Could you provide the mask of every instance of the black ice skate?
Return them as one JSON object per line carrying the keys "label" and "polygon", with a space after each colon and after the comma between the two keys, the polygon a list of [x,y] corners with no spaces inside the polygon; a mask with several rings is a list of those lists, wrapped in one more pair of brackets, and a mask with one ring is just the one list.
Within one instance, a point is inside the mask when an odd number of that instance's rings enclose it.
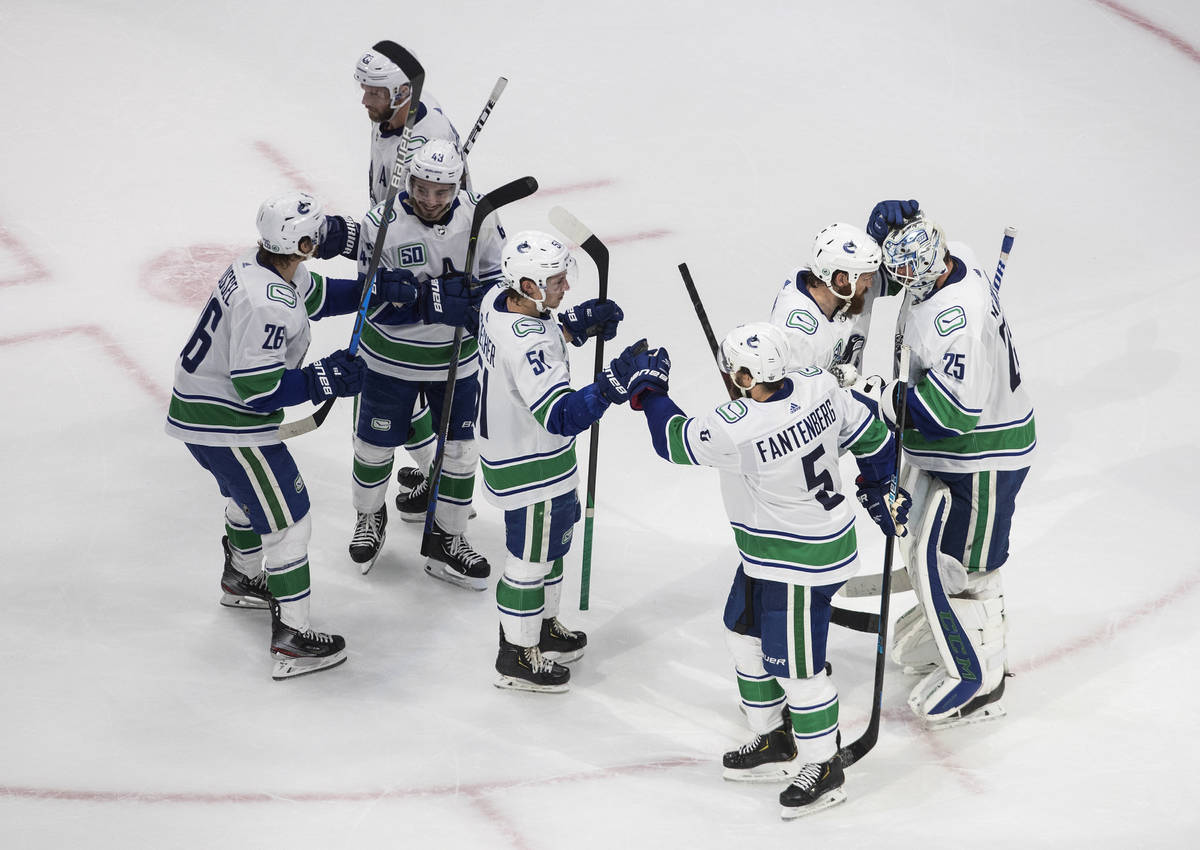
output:
{"label": "black ice skate", "polygon": [[425,569],[428,575],[456,585],[479,591],[487,590],[491,564],[471,547],[464,535],[448,533],[435,523],[432,535],[430,554],[427,559]]}
{"label": "black ice skate", "polygon": [[253,578],[247,576],[232,566],[232,554],[227,535],[221,539],[224,552],[224,566],[221,584],[223,595],[220,601],[225,607],[253,609],[266,609],[270,607],[271,594],[267,586],[266,574],[262,571]]}
{"label": "black ice skate", "polygon": [[386,537],[387,513],[385,504],[375,513],[358,513],[355,529],[349,548],[350,558],[360,565],[360,570],[363,575],[368,574],[379,554]]}
{"label": "black ice skate", "polygon": [[570,669],[544,657],[538,646],[522,647],[506,642],[501,629],[499,650],[495,666],[499,675],[494,684],[499,688],[538,692],[559,693],[567,691],[569,687]]}
{"label": "black ice skate", "polygon": [[755,782],[772,782],[785,781],[795,776],[801,765],[797,764],[795,744],[790,716],[784,707],[785,720],[784,724],[756,738],[738,749],[727,752],[723,755],[724,779],[732,781]]}
{"label": "black ice skate", "polygon": [[281,622],[278,603],[272,600],[272,630],[271,653],[276,662],[272,675],[273,679],[278,680],[303,675],[338,666],[346,660],[344,640],[342,636],[316,632],[311,629],[300,631]]}
{"label": "black ice skate", "polygon": [[403,522],[424,523],[429,501],[429,480],[426,474],[416,467],[404,467],[396,474],[400,489],[394,502]]}
{"label": "black ice skate", "polygon": [[802,766],[789,786],[780,793],[781,815],[783,819],[791,819],[809,815],[844,801],[847,797],[842,787],[844,783],[844,773],[839,759],[836,755],[828,761],[821,763],[810,763]]}
{"label": "black ice skate", "polygon": [[544,657],[562,664],[573,662],[582,656],[587,645],[587,635],[581,631],[573,631],[567,628],[555,617],[542,620],[540,637],[538,647]]}

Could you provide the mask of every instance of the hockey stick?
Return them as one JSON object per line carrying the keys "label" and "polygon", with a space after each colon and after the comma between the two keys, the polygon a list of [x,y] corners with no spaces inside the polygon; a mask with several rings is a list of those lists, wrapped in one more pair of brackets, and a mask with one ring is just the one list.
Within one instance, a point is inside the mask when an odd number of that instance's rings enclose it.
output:
{"label": "hockey stick", "polygon": [[[718,345],[705,310],[686,263],[680,263],[678,268],[710,348],[731,400],[742,398],[742,393],[736,389],[730,376],[720,369]],[[831,623],[854,630],[866,632],[878,632],[878,622],[875,614],[831,606]]]}
{"label": "hockey stick", "polygon": [[[421,549],[421,555],[429,556],[432,550],[433,532],[446,444],[451,420],[451,411],[462,342],[463,327],[456,327],[453,340],[445,384],[435,457],[429,476],[429,493]],[[497,188],[480,198],[476,206],[471,226],[464,271],[468,282],[472,279],[479,233],[486,219],[497,209],[532,195],[539,187],[534,177],[523,177]]]}
{"label": "hockey stick", "polygon": [[464,160],[464,167],[463,184],[465,188],[469,183],[469,173],[466,158],[467,154],[472,148],[476,138],[490,116],[491,112],[507,84],[507,78],[502,76],[497,79],[487,102],[477,119],[465,142],[462,146],[461,152]]}
{"label": "hockey stick", "polygon": [[[560,206],[555,206],[549,212],[549,219],[554,226],[587,253],[597,267],[599,300],[607,301],[609,261],[609,250],[594,233],[570,213]],[[589,439],[589,453],[583,542],[579,609],[584,612],[589,609],[590,589],[591,555],[592,549],[596,480],[598,468],[598,448],[600,424],[599,419],[591,425]],[[593,374],[598,374],[604,367],[604,338],[597,335]]]}
{"label": "hockey stick", "polygon": [[[374,49],[384,54],[401,68],[410,81],[411,95],[409,110],[392,168],[390,184],[384,203],[382,220],[364,281],[364,288],[347,351],[352,356],[356,355],[370,301],[375,289],[375,277],[381,261],[386,233],[391,219],[396,196],[400,188],[409,140],[416,120],[425,73],[420,63],[401,46],[390,41],[382,41],[374,45]],[[324,422],[336,400],[336,396],[327,400],[311,415],[303,419],[280,425],[278,431],[281,441],[315,430]]]}
{"label": "hockey stick", "polygon": [[992,284],[992,290],[995,295],[999,292],[1011,249],[1017,234],[1017,228],[1013,226],[1007,226],[1004,232],[1004,236],[1002,240],[1002,246]]}
{"label": "hockey stick", "polygon": [[[890,535],[886,539],[878,621],[877,653],[874,676],[872,709],[866,730],[859,738],[840,750],[838,754],[844,768],[850,766],[871,750],[877,741],[881,714],[884,671],[886,658],[890,589],[895,537]],[[898,368],[899,376],[895,386],[898,400],[897,419],[894,429],[896,448],[896,466],[891,485],[891,499],[893,504],[898,493],[903,447],[903,424],[905,420],[907,404],[906,398],[910,353],[908,345],[900,348]]]}

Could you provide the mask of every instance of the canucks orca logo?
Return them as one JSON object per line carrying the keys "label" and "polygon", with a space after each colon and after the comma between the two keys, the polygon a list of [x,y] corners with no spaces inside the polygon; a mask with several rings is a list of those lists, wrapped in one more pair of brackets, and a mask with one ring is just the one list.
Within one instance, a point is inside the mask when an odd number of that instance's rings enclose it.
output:
{"label": "canucks orca logo", "polygon": [[516,247],[517,253],[527,253],[532,249],[530,244],[527,240],[522,242]]}
{"label": "canucks orca logo", "polygon": [[308,201],[301,200],[297,206],[297,210],[299,214],[306,214],[310,211],[311,207]]}
{"label": "canucks orca logo", "polygon": [[756,335],[752,335],[751,337],[747,338],[746,343],[748,347],[756,349],[759,344],[759,337]]}
{"label": "canucks orca logo", "polygon": [[848,254],[853,255],[857,252],[857,247],[854,241],[848,241],[842,245],[843,251]]}

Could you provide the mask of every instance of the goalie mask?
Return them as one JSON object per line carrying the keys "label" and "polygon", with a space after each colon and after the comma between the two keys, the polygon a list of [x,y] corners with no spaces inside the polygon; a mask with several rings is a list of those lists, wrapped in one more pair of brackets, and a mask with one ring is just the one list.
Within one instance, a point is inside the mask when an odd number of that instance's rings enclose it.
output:
{"label": "goalie mask", "polygon": [[411,98],[411,87],[409,79],[397,63],[386,54],[392,42],[382,41],[361,56],[356,65],[354,73],[354,79],[362,85],[385,88],[388,93],[390,107],[393,111],[406,105]]}
{"label": "goalie mask", "polygon": [[[567,275],[566,281],[569,285],[573,277],[576,264],[567,247],[561,242],[548,234],[537,231],[523,231],[516,234],[507,241],[502,251],[501,266],[506,285],[518,295],[533,301],[538,311],[542,311],[549,280],[563,274]],[[521,280],[529,280],[534,283],[541,297],[535,297],[522,290]]]}
{"label": "goalie mask", "polygon": [[[823,229],[818,235],[814,243],[810,270],[842,303],[835,313],[834,318],[845,316],[853,301],[858,277],[865,273],[874,273],[879,267],[882,255],[879,246],[866,232],[853,225],[845,223],[834,223]],[[849,291],[845,295],[834,288],[834,276],[840,270],[848,276]]]}
{"label": "goalie mask", "polygon": [[944,233],[937,224],[919,213],[915,218],[901,227],[890,232],[882,244],[883,264],[887,272],[893,279],[911,292],[916,303],[926,300],[933,292],[937,281],[947,270],[945,259],[947,250]]}
{"label": "goalie mask", "polygon": [[[257,217],[257,226],[260,237],[259,245],[269,252],[282,255],[298,255],[308,259],[313,257],[320,242],[320,232],[325,220],[323,203],[311,194],[293,191],[269,198],[260,205]],[[311,240],[311,249],[307,252],[301,250],[300,243],[305,236]]]}
{"label": "goalie mask", "polygon": [[737,375],[743,368],[751,375],[754,384],[780,381],[784,376],[789,353],[789,344],[784,331],[772,324],[765,322],[756,322],[738,326],[725,337],[719,348],[719,361],[721,369],[730,376],[743,395],[748,395],[750,388],[742,388],[737,381]]}

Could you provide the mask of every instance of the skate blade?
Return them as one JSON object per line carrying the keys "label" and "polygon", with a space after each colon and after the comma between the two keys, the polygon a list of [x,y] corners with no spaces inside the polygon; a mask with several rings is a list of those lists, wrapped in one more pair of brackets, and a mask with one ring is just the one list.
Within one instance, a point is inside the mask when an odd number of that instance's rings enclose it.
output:
{"label": "skate blade", "polygon": [[797,774],[800,766],[793,761],[784,763],[771,763],[762,765],[749,769],[724,768],[723,779],[727,781],[750,783],[769,783],[790,782]]}
{"label": "skate blade", "polygon": [[428,575],[454,585],[476,591],[485,591],[488,587],[488,579],[463,576],[447,568],[440,562],[429,559],[425,565],[425,570]]}
{"label": "skate blade", "polygon": [[219,603],[225,607],[255,610],[266,610],[270,607],[268,602],[257,597],[243,596],[235,594],[224,593]]}
{"label": "skate blade", "polygon": [[781,806],[781,818],[785,821],[807,816],[831,807],[845,801],[846,795],[844,789],[838,788],[830,791],[808,805],[795,807]]}
{"label": "skate blade", "polygon": [[926,718],[925,728],[930,731],[938,731],[951,728],[974,725],[1005,717],[1007,712],[1003,705],[999,702],[986,705],[975,711],[963,716],[952,716],[935,720]]}
{"label": "skate blade", "polygon": [[304,675],[332,668],[338,666],[348,660],[344,650],[328,656],[318,657],[292,657],[271,653],[276,660],[272,674],[272,678],[277,681]]}
{"label": "skate blade", "polygon": [[585,649],[581,649],[577,650],[565,652],[550,651],[542,652],[543,657],[561,664],[569,664],[579,659],[584,655]]}
{"label": "skate blade", "polygon": [[495,687],[502,689],[547,693],[563,693],[569,691],[569,681],[558,685],[538,685],[523,679],[503,675],[499,675],[494,682]]}

